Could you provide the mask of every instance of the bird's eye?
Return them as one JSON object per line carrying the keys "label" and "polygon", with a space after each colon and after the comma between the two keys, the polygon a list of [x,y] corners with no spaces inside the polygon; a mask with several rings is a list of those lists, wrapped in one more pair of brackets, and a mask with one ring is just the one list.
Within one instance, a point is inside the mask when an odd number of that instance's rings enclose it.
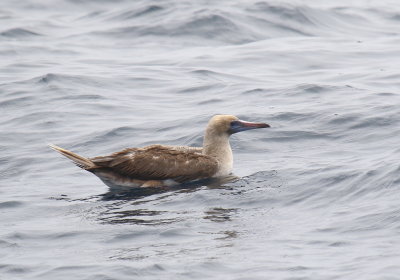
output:
{"label": "bird's eye", "polygon": [[229,133],[232,134],[233,134],[240,131],[241,126],[239,121],[232,121],[230,124]]}
{"label": "bird's eye", "polygon": [[232,121],[230,124],[231,127],[238,127],[240,124],[240,122],[238,121]]}

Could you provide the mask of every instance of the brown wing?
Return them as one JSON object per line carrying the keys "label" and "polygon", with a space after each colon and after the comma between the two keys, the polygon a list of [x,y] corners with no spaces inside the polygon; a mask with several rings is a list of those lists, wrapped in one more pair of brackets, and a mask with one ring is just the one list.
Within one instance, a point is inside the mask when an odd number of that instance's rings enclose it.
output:
{"label": "brown wing", "polygon": [[202,154],[203,147],[198,147],[182,146],[173,146],[161,145],[164,147],[177,150],[179,151],[188,152],[193,152]]}
{"label": "brown wing", "polygon": [[115,153],[108,156],[94,158],[90,159],[99,168],[108,168],[122,175],[128,176],[135,179],[144,180],[159,180],[172,179],[178,182],[182,182],[211,177],[217,172],[218,166],[217,160],[211,157],[200,154],[198,150],[182,149],[177,149],[171,146],[153,145],[147,147],[126,149],[120,152]]}

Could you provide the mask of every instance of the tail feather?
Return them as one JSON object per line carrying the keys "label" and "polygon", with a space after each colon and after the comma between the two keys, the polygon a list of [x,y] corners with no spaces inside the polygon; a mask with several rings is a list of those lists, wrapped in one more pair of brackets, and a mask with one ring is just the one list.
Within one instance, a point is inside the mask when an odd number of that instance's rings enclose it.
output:
{"label": "tail feather", "polygon": [[79,167],[86,170],[96,167],[96,165],[89,159],[78,155],[72,152],[52,144],[49,144],[49,147],[58,152],[64,156],[68,158],[73,161],[73,163],[77,165]]}

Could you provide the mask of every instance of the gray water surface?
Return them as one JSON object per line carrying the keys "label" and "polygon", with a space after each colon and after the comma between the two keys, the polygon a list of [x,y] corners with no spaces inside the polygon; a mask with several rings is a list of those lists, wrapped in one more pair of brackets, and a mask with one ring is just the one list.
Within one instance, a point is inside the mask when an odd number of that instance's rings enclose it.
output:
{"label": "gray water surface", "polygon": [[[399,279],[400,271],[400,93],[400,7],[396,1],[174,1],[84,0],[26,1],[3,0],[0,7],[0,279],[284,279]],[[234,151],[234,173],[242,178],[233,182],[160,190],[111,191],[98,178],[78,168],[46,146],[53,143],[88,157],[107,154],[124,148],[155,144],[200,146],[207,119],[215,113],[234,114],[245,120],[268,122],[273,128],[239,133],[230,140]]]}

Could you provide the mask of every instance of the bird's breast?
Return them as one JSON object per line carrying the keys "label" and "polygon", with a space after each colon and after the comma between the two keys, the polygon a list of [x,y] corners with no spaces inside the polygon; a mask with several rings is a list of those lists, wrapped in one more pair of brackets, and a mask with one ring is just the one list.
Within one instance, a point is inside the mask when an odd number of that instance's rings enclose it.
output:
{"label": "bird's breast", "polygon": [[232,154],[228,154],[220,160],[218,162],[218,170],[214,176],[212,177],[218,177],[227,176],[231,174],[232,173],[233,165],[233,159]]}

